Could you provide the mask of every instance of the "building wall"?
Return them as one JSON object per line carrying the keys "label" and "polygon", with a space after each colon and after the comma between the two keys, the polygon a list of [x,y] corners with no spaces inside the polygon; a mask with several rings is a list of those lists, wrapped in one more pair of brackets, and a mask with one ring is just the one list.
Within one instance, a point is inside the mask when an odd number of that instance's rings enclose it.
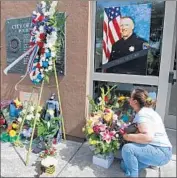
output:
{"label": "building wall", "polygon": [[[69,135],[82,138],[83,136],[81,129],[84,124],[85,120],[86,93],[86,82],[87,60],[87,54],[88,12],[88,1],[76,0],[64,0],[60,1],[58,7],[61,12],[65,12],[68,17],[66,23],[66,76],[59,78],[60,92],[61,96],[62,106],[65,123],[66,133]],[[28,77],[21,83],[17,91],[14,90],[14,85],[18,82],[20,78],[20,74],[9,74],[5,76],[2,71],[6,65],[6,52],[5,29],[5,25],[6,19],[11,18],[15,18],[22,17],[31,16],[32,11],[36,9],[36,5],[37,1],[1,1],[1,99],[12,99],[18,96],[20,91],[31,92],[32,90],[32,84]],[[46,85],[42,97],[42,104],[49,97],[52,92],[56,92],[55,87],[51,88]],[[52,77],[50,84],[53,85],[54,81]]]}

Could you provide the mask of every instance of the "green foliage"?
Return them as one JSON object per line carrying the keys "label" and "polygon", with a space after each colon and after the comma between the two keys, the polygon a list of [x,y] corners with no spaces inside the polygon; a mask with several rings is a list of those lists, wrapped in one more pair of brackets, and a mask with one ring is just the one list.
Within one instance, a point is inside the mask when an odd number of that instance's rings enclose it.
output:
{"label": "green foliage", "polygon": [[[109,86],[105,86],[107,87],[107,91],[105,94],[105,91],[103,87],[100,88],[101,91],[101,95],[99,99],[100,99],[100,103],[97,104],[94,100],[94,99],[89,96],[88,97],[89,102],[91,106],[91,111],[93,112],[104,111],[105,108],[109,108],[111,109],[117,107],[119,107],[117,98],[114,94],[114,96],[111,95],[112,90],[116,88],[117,86],[118,85],[114,85],[114,86],[110,88]],[[110,103],[105,101],[105,97],[109,98],[108,99],[108,100],[112,100],[112,102]]]}
{"label": "green foliage", "polygon": [[98,141],[96,145],[95,144],[95,148],[94,153],[97,154],[105,155],[105,156],[109,154],[110,153],[114,153],[114,155],[117,151],[119,147],[119,143],[116,139],[115,141],[110,141],[112,142],[108,143],[104,141],[105,142],[101,141]]}
{"label": "green foliage", "polygon": [[61,119],[58,117],[54,117],[56,118],[53,118],[48,121],[41,119],[39,123],[37,125],[37,133],[39,137],[42,136],[40,137],[47,138],[53,138],[59,129],[59,127],[58,123]]}
{"label": "green foliage", "polygon": [[97,112],[99,109],[99,107],[95,102],[89,95],[88,98],[88,99],[91,106],[91,111],[93,112]]}
{"label": "green foliage", "polygon": [[47,75],[44,76],[44,81],[47,83],[49,83],[49,76]]}

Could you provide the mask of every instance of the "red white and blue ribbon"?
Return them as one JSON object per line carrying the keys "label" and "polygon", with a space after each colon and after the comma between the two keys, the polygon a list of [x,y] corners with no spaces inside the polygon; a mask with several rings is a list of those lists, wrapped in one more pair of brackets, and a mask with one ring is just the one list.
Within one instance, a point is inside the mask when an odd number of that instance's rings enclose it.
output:
{"label": "red white and blue ribbon", "polygon": [[36,57],[39,50],[39,46],[37,45],[36,44],[30,56],[30,58],[27,65],[27,73],[29,74],[32,70],[33,65],[34,61],[34,60]]}

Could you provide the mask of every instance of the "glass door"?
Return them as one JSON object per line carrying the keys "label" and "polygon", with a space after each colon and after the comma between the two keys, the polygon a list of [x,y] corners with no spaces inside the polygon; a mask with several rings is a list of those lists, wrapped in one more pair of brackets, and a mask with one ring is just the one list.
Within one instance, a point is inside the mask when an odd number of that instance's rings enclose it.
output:
{"label": "glass door", "polygon": [[88,44],[88,67],[89,84],[88,82],[89,91],[86,91],[88,95],[97,97],[99,94],[99,90],[100,86],[111,85],[117,84],[117,95],[130,93],[133,88],[138,87],[142,87],[146,89],[150,92],[155,92],[157,97],[157,104],[156,109],[164,120],[165,116],[165,112],[167,96],[168,86],[168,77],[170,69],[173,50],[174,27],[175,21],[176,2],[159,0],[161,1],[142,1],[138,0],[133,2],[129,0],[125,1],[121,0],[111,0],[109,1],[104,0],[100,1],[90,1],[89,23]]}
{"label": "glass door", "polygon": [[176,69],[177,63],[176,65],[177,59],[177,50],[176,50],[174,62],[173,71],[172,71],[174,76],[173,79],[173,80],[169,89],[169,95],[170,95],[168,104],[168,108],[165,119],[165,126],[168,128],[177,130],[176,129],[176,125],[177,109],[177,91],[176,74]]}

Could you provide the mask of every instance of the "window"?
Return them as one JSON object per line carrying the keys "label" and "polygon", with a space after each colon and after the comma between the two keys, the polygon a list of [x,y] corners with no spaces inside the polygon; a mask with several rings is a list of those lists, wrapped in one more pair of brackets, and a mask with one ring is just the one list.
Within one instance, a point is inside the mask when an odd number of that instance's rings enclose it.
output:
{"label": "window", "polygon": [[[104,88],[105,94],[107,91],[107,87],[108,85],[111,89],[114,86],[116,87],[112,90],[111,90],[111,94],[108,100],[110,101],[108,101],[104,100],[112,105],[113,102],[115,106],[115,102],[119,103],[118,99],[122,97],[120,96],[129,97],[130,97],[131,91],[136,88],[142,88],[148,91],[149,93],[149,97],[150,97],[155,101],[156,101],[157,93],[157,86],[144,85],[136,84],[118,83],[112,82],[94,81],[93,89],[94,91],[94,95],[93,97],[95,102],[99,101],[99,97],[101,96],[101,92],[100,88]],[[122,109],[121,109],[118,107],[112,108],[116,114],[120,116],[121,113],[121,117],[125,122],[129,122],[132,121],[134,114],[133,110],[132,109],[129,104],[129,102],[125,102],[123,105]],[[154,106],[155,108],[155,105]]]}
{"label": "window", "polygon": [[[163,27],[165,8],[165,1],[149,1],[133,2],[129,2],[107,1],[103,0],[101,1],[97,1],[96,6],[96,14],[95,45],[94,68],[94,72],[105,73],[115,73],[124,74],[141,75],[145,75],[158,76],[159,74],[160,63],[161,55],[161,48],[163,31]],[[127,39],[125,34],[128,33],[128,29],[124,29],[126,25],[135,27],[129,28],[135,36],[130,35]],[[116,43],[118,45],[113,45]],[[121,18],[124,17],[124,20]]]}

